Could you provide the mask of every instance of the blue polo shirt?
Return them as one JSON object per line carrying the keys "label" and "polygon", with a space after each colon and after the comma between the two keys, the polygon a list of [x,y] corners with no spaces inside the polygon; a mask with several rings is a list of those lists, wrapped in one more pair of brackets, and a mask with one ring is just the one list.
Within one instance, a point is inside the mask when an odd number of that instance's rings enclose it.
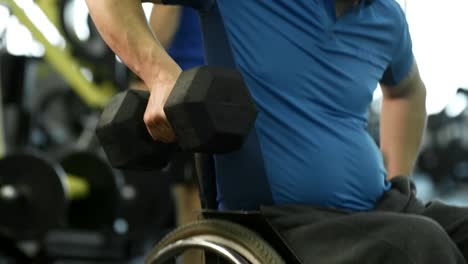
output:
{"label": "blue polo shirt", "polygon": [[393,0],[362,0],[354,7],[348,10],[340,17],[336,18],[333,0],[239,0],[195,1],[190,3],[202,8],[201,17],[207,64],[237,68],[241,72],[252,94],[259,111],[255,126],[241,150],[234,153],[214,156],[220,209],[257,209],[260,205],[283,204],[306,204],[359,211],[371,209],[389,187],[381,153],[367,132],[367,109],[372,100],[373,93],[379,81],[389,85],[396,85],[408,75],[413,64],[412,45],[405,17],[398,3]]}

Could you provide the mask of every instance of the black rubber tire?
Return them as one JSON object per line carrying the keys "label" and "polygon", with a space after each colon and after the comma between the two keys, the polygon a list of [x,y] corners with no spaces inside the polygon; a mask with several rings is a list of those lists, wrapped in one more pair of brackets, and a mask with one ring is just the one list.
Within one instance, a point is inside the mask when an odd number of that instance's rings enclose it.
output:
{"label": "black rubber tire", "polygon": [[[219,237],[229,241],[241,247],[255,257],[260,263],[271,264],[285,264],[285,262],[271,246],[262,238],[254,232],[240,225],[230,222],[219,220],[204,220],[194,222],[178,228],[167,235],[152,249],[145,260],[145,264],[154,264],[149,262],[161,249],[180,240],[202,235],[209,235]],[[241,252],[236,251],[240,256],[244,257]]]}

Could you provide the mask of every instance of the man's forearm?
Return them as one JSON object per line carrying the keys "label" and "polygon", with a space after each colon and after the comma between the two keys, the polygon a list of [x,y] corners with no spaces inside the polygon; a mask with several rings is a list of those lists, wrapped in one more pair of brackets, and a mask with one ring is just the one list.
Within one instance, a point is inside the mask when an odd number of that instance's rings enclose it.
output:
{"label": "man's forearm", "polygon": [[413,87],[410,94],[403,96],[394,97],[388,96],[384,98],[382,107],[380,132],[381,136],[381,149],[383,154],[388,175],[388,179],[397,176],[411,175],[415,161],[419,152],[420,145],[426,122],[426,112],[425,103],[426,91],[422,82],[417,82],[418,87]]}
{"label": "man's forearm", "polygon": [[166,71],[178,71],[178,67],[174,61],[169,57],[152,32],[146,20],[140,0],[86,0],[92,17],[96,26],[103,38],[112,50],[122,59],[124,63],[142,79],[149,87],[153,83],[160,81],[164,81]]}

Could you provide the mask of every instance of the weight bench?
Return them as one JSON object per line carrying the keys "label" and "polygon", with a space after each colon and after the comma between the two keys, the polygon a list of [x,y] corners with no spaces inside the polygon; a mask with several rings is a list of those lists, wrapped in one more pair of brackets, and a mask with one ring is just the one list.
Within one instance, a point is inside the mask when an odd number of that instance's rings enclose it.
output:
{"label": "weight bench", "polygon": [[[226,263],[251,264],[276,263],[303,264],[294,253],[274,226],[260,211],[218,211],[216,199],[216,184],[212,156],[205,154],[196,154],[196,163],[200,196],[202,203],[202,215],[205,220],[181,227],[169,234],[158,243],[147,256],[145,263],[150,264],[173,263],[166,262],[187,250],[196,248],[205,250],[205,264]],[[263,254],[255,255],[245,249],[250,246],[252,250],[260,250]],[[237,235],[247,237],[248,239],[238,239]]]}

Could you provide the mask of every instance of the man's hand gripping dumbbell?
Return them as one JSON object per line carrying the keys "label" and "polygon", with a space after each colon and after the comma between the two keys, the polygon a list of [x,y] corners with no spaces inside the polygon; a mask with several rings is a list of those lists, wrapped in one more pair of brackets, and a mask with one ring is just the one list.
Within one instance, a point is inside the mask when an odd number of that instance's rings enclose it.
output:
{"label": "man's hand gripping dumbbell", "polygon": [[186,151],[209,153],[225,153],[237,150],[241,147],[255,120],[257,112],[252,98],[239,73],[234,70],[204,66],[184,71],[179,77],[164,106],[164,112],[167,118],[170,128],[165,127],[161,129],[172,129],[176,138],[175,143],[165,143],[152,139],[143,120],[150,93],[145,91],[128,90],[113,97],[104,110],[97,128],[97,136],[112,165],[117,168],[138,170],[155,169],[164,167],[170,159],[171,154],[178,149]]}

